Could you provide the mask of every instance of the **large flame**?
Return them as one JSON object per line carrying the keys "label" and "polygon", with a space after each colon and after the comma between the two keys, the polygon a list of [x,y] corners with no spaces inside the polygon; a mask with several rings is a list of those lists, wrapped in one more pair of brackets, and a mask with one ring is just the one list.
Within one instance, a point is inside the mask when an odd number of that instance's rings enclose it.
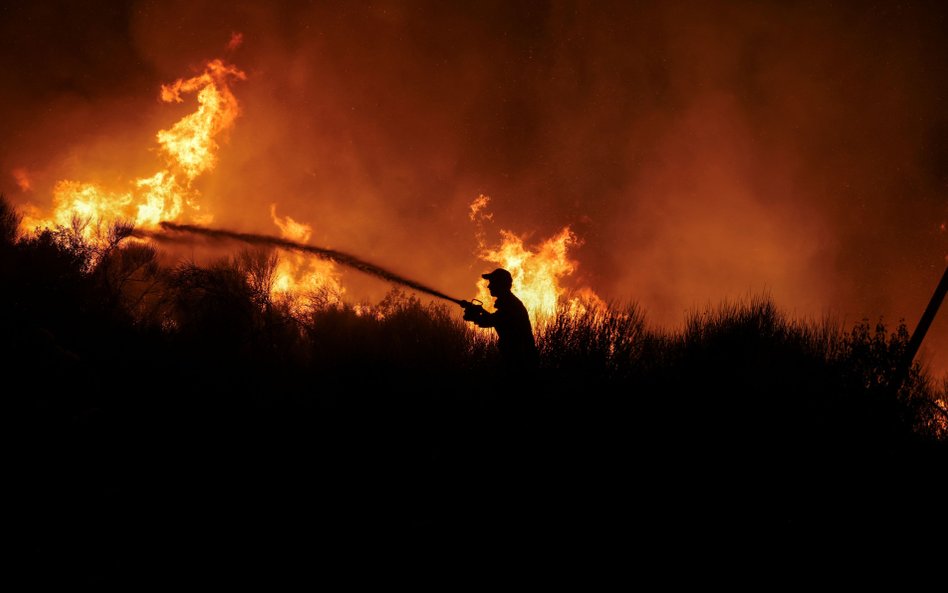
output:
{"label": "large flame", "polygon": [[[534,327],[555,315],[559,307],[566,307],[569,314],[579,314],[589,306],[604,306],[603,301],[593,292],[587,288],[568,298],[566,289],[560,284],[562,279],[573,274],[577,267],[577,262],[569,257],[569,250],[581,243],[580,238],[567,226],[551,237],[543,241],[533,250],[526,248],[524,238],[510,231],[501,230],[501,243],[493,248],[484,244],[483,222],[492,220],[492,214],[486,211],[490,198],[480,194],[470,206],[470,219],[478,225],[477,233],[481,259],[509,271],[513,279],[513,291],[523,302],[527,309]],[[478,285],[478,298],[486,304],[494,302],[488,291],[486,280],[479,280]]]}
{"label": "large flame", "polygon": [[161,100],[168,102],[183,102],[182,93],[197,93],[198,109],[180,120],[167,130],[160,130],[155,136],[167,160],[165,168],[148,177],[136,179],[126,191],[111,191],[93,183],[63,180],[54,185],[53,210],[48,216],[24,216],[23,227],[28,231],[59,226],[69,226],[77,220],[83,223],[83,236],[93,241],[95,229],[120,221],[128,221],[140,228],[153,228],[161,221],[175,221],[187,213],[192,221],[205,224],[211,221],[211,215],[199,213],[198,192],[190,186],[197,176],[214,168],[219,147],[215,138],[232,126],[239,113],[239,105],[228,85],[230,80],[243,80],[247,77],[242,71],[219,60],[208,61],[203,74],[187,79],[180,79],[161,88]]}
{"label": "large flame", "polygon": [[[159,130],[155,135],[167,167],[152,175],[134,180],[130,188],[122,191],[110,191],[96,184],[64,179],[55,185],[52,213],[41,215],[35,207],[28,208],[22,226],[27,231],[60,226],[77,228],[88,241],[98,241],[99,231],[118,221],[129,222],[142,229],[156,228],[161,221],[174,222],[185,216],[195,223],[208,224],[213,220],[213,214],[200,212],[199,193],[191,184],[197,177],[214,169],[219,148],[217,138],[232,126],[240,113],[240,106],[229,85],[232,80],[246,80],[246,75],[236,67],[217,59],[208,62],[201,74],[161,86],[160,99],[165,102],[182,103],[186,94],[196,94],[198,108],[167,129]],[[295,313],[303,312],[308,304],[316,300],[321,304],[338,304],[344,291],[333,263],[304,254],[284,252],[276,264],[270,296],[277,302],[286,303]],[[277,217],[275,204],[271,206],[271,218],[280,229],[282,237],[304,243],[310,239],[312,228],[289,217]],[[242,37],[235,32],[229,45],[231,49],[240,43]],[[21,186],[30,185],[25,169],[20,176],[23,180]]]}
{"label": "large flame", "polygon": [[162,85],[161,97],[164,102],[182,102],[181,93],[197,92],[198,110],[179,121],[169,130],[160,130],[157,134],[157,139],[163,150],[169,157],[170,164],[182,170],[189,182],[202,173],[213,168],[216,163],[216,151],[218,146],[214,138],[223,131],[231,127],[239,112],[238,103],[226,82],[231,77],[243,81],[246,77],[243,72],[232,66],[225,65],[221,60],[213,60],[208,63],[204,73],[187,80],[180,79],[169,85]]}

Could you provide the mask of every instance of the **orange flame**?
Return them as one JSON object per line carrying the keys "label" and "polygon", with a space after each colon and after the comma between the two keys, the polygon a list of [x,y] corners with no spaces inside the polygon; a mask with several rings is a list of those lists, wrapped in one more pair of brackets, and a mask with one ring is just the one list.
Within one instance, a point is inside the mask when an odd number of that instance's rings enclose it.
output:
{"label": "orange flame", "polygon": [[[216,138],[231,127],[240,113],[240,106],[229,86],[230,81],[247,79],[242,71],[217,59],[208,62],[202,74],[161,86],[161,99],[166,102],[183,102],[183,94],[196,93],[198,109],[155,135],[168,166],[150,176],[137,179],[127,191],[109,191],[95,184],[69,180],[60,181],[55,185],[52,212],[45,217],[30,207],[22,225],[31,231],[41,227],[71,226],[74,220],[84,223],[80,228],[86,239],[96,241],[95,231],[116,221],[129,222],[140,228],[153,228],[161,221],[174,221],[186,215],[199,224],[210,224],[212,215],[199,213],[198,192],[192,188],[193,179],[215,168],[219,146]],[[501,229],[501,245],[491,248],[485,246],[483,225],[493,221],[493,216],[487,209],[491,198],[480,194],[470,205],[470,219],[475,222],[481,258],[509,270],[514,278],[513,290],[527,306],[533,323],[554,315],[565,293],[559,281],[576,270],[576,262],[569,258],[569,251],[581,241],[568,226],[532,250],[526,248],[523,237]],[[336,266],[331,262],[304,253],[282,253],[274,274],[270,297],[289,305],[294,312],[304,312],[310,303],[339,304],[344,292]],[[278,217],[274,203],[269,214],[285,239],[306,243],[312,235],[312,227],[288,216]],[[492,303],[484,280],[477,286],[482,302]],[[599,298],[586,288],[582,303],[596,302]],[[568,301],[569,311],[581,311],[578,297]]]}
{"label": "orange flame", "polygon": [[[219,146],[216,138],[231,127],[240,113],[239,103],[229,87],[229,81],[247,79],[242,71],[217,59],[208,62],[200,75],[161,86],[160,99],[165,102],[184,102],[183,95],[196,92],[198,108],[169,128],[157,131],[156,138],[168,166],[151,176],[137,179],[128,191],[109,191],[95,184],[68,180],[59,181],[54,188],[53,212],[45,218],[34,209],[29,209],[22,225],[29,231],[57,226],[71,227],[74,220],[82,222],[80,229],[86,240],[96,241],[99,228],[118,221],[127,221],[140,228],[154,228],[162,221],[175,221],[186,212],[198,224],[210,224],[213,215],[199,213],[198,192],[190,186],[198,176],[215,168]],[[323,304],[338,304],[344,291],[333,263],[300,253],[282,253],[274,273],[271,296],[275,301],[285,303],[296,313],[302,313],[308,304],[317,299]],[[271,216],[284,238],[303,243],[308,242],[313,228],[288,217],[277,217],[275,203],[271,208]],[[242,40],[240,33],[231,37],[230,49],[236,48]]]}
{"label": "orange flame", "polygon": [[188,209],[191,219],[202,224],[210,223],[212,216],[199,214],[198,192],[191,188],[191,182],[199,175],[214,168],[218,146],[215,138],[230,127],[239,114],[239,105],[228,85],[228,79],[245,80],[245,74],[233,66],[226,65],[220,60],[209,61],[201,75],[186,80],[182,79],[161,87],[161,99],[167,102],[182,102],[181,93],[197,92],[198,110],[177,122],[168,130],[160,130],[155,136],[167,157],[167,167],[151,176],[137,179],[128,191],[109,191],[95,184],[68,180],[59,181],[54,188],[52,213],[47,216],[24,216],[23,227],[29,231],[57,226],[70,226],[74,219],[89,223],[82,232],[86,239],[95,240],[93,228],[119,221],[128,221],[139,227],[151,228],[162,220],[175,221]]}
{"label": "orange flame", "polygon": [[[581,314],[589,304],[603,306],[603,301],[588,288],[581,290],[580,296],[564,299],[566,291],[560,284],[560,280],[576,271],[577,262],[569,258],[569,250],[581,244],[580,238],[567,226],[552,237],[544,241],[533,251],[525,247],[523,238],[509,231],[501,230],[501,244],[494,248],[485,247],[480,238],[484,235],[480,225],[484,220],[492,220],[492,215],[483,212],[489,202],[489,197],[481,195],[471,205],[471,218],[479,225],[477,234],[479,238],[481,259],[508,270],[513,278],[513,292],[522,300],[528,311],[534,327],[555,315],[558,307],[567,306],[570,315]],[[479,280],[478,285],[478,298],[485,303],[492,303],[493,299],[488,292],[486,280]]]}
{"label": "orange flame", "polygon": [[480,247],[483,248],[485,242],[484,225],[487,222],[493,222],[493,214],[486,210],[490,200],[488,196],[481,194],[470,204],[469,211],[470,209],[469,217],[471,221],[475,223],[475,237]]}
{"label": "orange flame", "polygon": [[172,164],[181,168],[190,181],[200,174],[213,168],[216,163],[216,151],[218,147],[214,137],[230,127],[239,114],[239,105],[226,83],[228,77],[245,81],[246,75],[235,67],[226,65],[219,59],[208,62],[205,73],[187,80],[180,79],[169,85],[163,85],[161,89],[161,99],[166,102],[182,102],[181,93],[198,92],[198,110],[179,121],[169,130],[161,130],[155,135],[163,150],[169,155]]}
{"label": "orange flame", "polygon": [[[271,293],[271,297],[276,301],[285,303],[294,314],[302,314],[315,299],[323,305],[339,304],[344,291],[336,266],[330,261],[320,259],[314,256],[296,252],[284,252],[276,268]],[[281,218],[276,215],[276,204],[271,204],[271,217],[275,225],[280,228],[282,237],[300,243],[307,243],[312,233],[312,226],[301,223],[288,216]]]}

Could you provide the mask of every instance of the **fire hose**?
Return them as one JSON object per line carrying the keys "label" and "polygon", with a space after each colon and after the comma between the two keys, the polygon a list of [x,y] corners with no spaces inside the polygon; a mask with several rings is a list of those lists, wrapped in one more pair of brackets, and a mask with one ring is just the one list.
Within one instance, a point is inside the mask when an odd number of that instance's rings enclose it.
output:
{"label": "fire hose", "polygon": [[134,234],[161,241],[176,241],[174,234],[184,233],[203,236],[213,240],[233,240],[256,245],[264,245],[311,254],[316,256],[385,280],[455,303],[464,308],[464,320],[475,320],[484,310],[481,301],[475,299],[468,301],[454,298],[434,289],[346,253],[336,250],[309,245],[267,235],[239,232],[221,229],[213,229],[200,226],[163,222],[159,224],[165,232],[143,231],[136,230]]}

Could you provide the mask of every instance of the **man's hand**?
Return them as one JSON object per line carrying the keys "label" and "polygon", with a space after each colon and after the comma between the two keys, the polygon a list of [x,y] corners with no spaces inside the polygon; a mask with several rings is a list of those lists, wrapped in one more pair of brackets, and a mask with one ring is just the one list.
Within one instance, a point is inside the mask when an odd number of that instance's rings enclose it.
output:
{"label": "man's hand", "polygon": [[475,303],[471,301],[459,301],[464,310],[463,319],[467,321],[478,321],[486,312],[481,303]]}

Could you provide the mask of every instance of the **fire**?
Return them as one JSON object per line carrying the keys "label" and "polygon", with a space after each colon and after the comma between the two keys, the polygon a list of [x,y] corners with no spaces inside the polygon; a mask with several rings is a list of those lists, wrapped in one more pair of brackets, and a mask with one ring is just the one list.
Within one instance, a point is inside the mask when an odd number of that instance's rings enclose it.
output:
{"label": "fire", "polygon": [[138,228],[153,228],[161,221],[175,221],[187,211],[193,221],[203,224],[210,222],[211,215],[199,213],[198,192],[190,186],[197,176],[214,168],[219,146],[215,138],[231,127],[240,112],[238,103],[228,85],[230,80],[246,80],[242,71],[219,60],[211,60],[201,75],[161,86],[161,99],[166,102],[183,102],[182,93],[197,93],[198,109],[180,120],[167,130],[160,130],[155,136],[166,158],[166,167],[150,176],[134,180],[128,191],[110,191],[96,184],[71,180],[58,181],[53,190],[53,209],[51,214],[24,217],[23,226],[28,231],[59,226],[70,226],[74,220],[83,222],[83,236],[88,240],[95,240],[95,229],[120,221],[132,222]]}
{"label": "fire", "polygon": [[122,220],[131,222],[140,227],[151,227],[163,220],[172,220],[181,214],[183,189],[176,184],[174,176],[163,170],[151,177],[136,180],[132,191],[121,193],[110,192],[95,184],[66,180],[58,182],[54,188],[54,201],[56,207],[50,217],[24,217],[24,224],[29,230],[58,226],[69,227],[73,220],[92,223],[83,230],[85,238],[92,239],[92,227]]}
{"label": "fire", "polygon": [[[486,249],[481,256],[485,261],[494,263],[510,272],[513,278],[513,291],[524,303],[531,315],[531,321],[535,323],[542,318],[555,315],[558,300],[563,291],[559,286],[558,279],[562,276],[571,274],[574,270],[574,263],[566,257],[569,246],[575,244],[578,239],[568,227],[563,229],[555,236],[543,242],[535,252],[529,250],[524,246],[523,239],[508,231],[501,231],[502,243],[495,249]],[[491,302],[487,288],[487,281],[481,279],[479,283],[480,299],[485,302]]]}
{"label": "fire", "polygon": [[164,220],[174,220],[179,216],[182,210],[182,189],[176,183],[174,176],[162,171],[149,178],[136,180],[135,186],[143,193],[143,203],[138,203],[135,219],[135,226],[153,226]]}
{"label": "fire", "polygon": [[246,75],[235,67],[226,65],[220,60],[211,60],[202,75],[186,80],[180,79],[169,85],[163,85],[161,89],[161,99],[166,102],[182,102],[181,93],[197,92],[198,110],[179,121],[170,130],[160,130],[157,134],[157,140],[170,159],[170,165],[179,167],[186,175],[189,182],[202,173],[212,169],[216,163],[216,151],[218,146],[214,138],[223,131],[231,127],[239,112],[239,105],[226,82],[229,77],[245,81]]}
{"label": "fire", "polygon": [[[478,233],[481,259],[508,270],[513,278],[513,292],[522,300],[530,315],[534,327],[555,315],[558,307],[566,306],[570,315],[582,314],[586,307],[605,304],[589,289],[583,289],[578,296],[565,299],[566,290],[559,284],[561,279],[574,273],[578,263],[569,257],[570,249],[581,244],[580,238],[567,226],[532,250],[525,247],[524,238],[506,230],[501,230],[501,244],[493,248],[485,247],[480,238],[484,235],[479,223]],[[490,198],[481,194],[471,205],[471,219],[477,223],[492,219],[491,215],[484,212]],[[488,291],[486,280],[479,280],[478,285],[478,299],[488,304],[494,302]]]}
{"label": "fire", "polygon": [[[285,252],[278,262],[271,291],[271,297],[276,301],[284,303],[296,314],[304,313],[309,304],[317,299],[321,305],[339,304],[344,290],[341,284],[338,272],[332,262],[301,253]],[[312,226],[299,222],[288,216],[280,218],[276,212],[276,204],[271,204],[271,217],[274,223],[281,231],[282,238],[302,243],[307,243],[312,233]]]}
{"label": "fire", "polygon": [[484,225],[488,222],[493,222],[493,214],[486,210],[490,200],[488,196],[481,194],[469,206],[470,211],[469,216],[470,220],[475,223],[475,238],[482,249],[485,242]]}
{"label": "fire", "polygon": [[[198,224],[209,224],[213,214],[200,212],[199,193],[191,184],[197,177],[215,169],[220,136],[232,127],[241,110],[229,83],[246,79],[246,75],[236,67],[217,59],[208,61],[202,74],[161,86],[160,99],[165,102],[182,103],[185,95],[194,94],[198,105],[196,110],[155,135],[166,166],[152,175],[134,180],[127,190],[113,191],[94,183],[66,180],[59,181],[54,188],[52,212],[44,217],[34,208],[28,208],[23,225],[29,232],[43,227],[74,226],[87,240],[96,241],[98,232],[116,222],[129,223],[140,229],[153,229],[162,221],[174,222],[185,217]],[[532,250],[524,244],[524,238],[506,230],[501,230],[501,244],[487,248],[483,228],[485,222],[493,222],[493,216],[487,209],[491,198],[481,194],[470,205],[470,219],[475,222],[481,259],[511,271],[514,291],[527,307],[534,324],[551,317],[565,304],[569,314],[580,314],[589,303],[602,302],[587,288],[584,295],[566,300],[560,280],[574,273],[577,263],[569,257],[569,251],[581,243],[576,234],[567,226]],[[336,266],[332,262],[299,252],[283,252],[276,264],[271,285],[271,297],[301,314],[313,303],[334,305],[339,303],[344,292]],[[287,216],[278,216],[274,203],[269,214],[284,238],[307,244],[312,234],[312,227]],[[492,303],[484,280],[477,286],[482,302]]]}
{"label": "fire", "polygon": [[[186,215],[196,224],[209,224],[213,218],[211,213],[200,213],[199,194],[191,185],[197,177],[215,168],[219,146],[217,138],[232,127],[240,112],[240,106],[229,85],[231,81],[245,81],[246,75],[241,70],[218,59],[208,61],[202,74],[161,86],[160,97],[163,102],[182,103],[185,95],[195,94],[198,108],[167,129],[158,130],[155,137],[167,166],[150,176],[134,180],[127,191],[110,191],[96,184],[71,180],[58,181],[54,189],[52,212],[45,217],[30,207],[22,225],[27,231],[58,226],[71,227],[76,220],[84,238],[93,242],[98,240],[97,232],[115,222],[128,222],[138,228],[153,229],[162,221],[174,222]],[[274,271],[271,296],[276,301],[287,304],[294,312],[302,312],[309,303],[317,300],[322,304],[338,304],[344,291],[334,265],[330,262],[300,253],[282,253]],[[278,217],[275,203],[271,208],[271,219],[280,228],[282,237],[306,244],[312,233],[312,227],[288,217]],[[229,49],[235,49],[242,40],[241,34],[233,34]],[[29,184],[24,170],[18,178]]]}

